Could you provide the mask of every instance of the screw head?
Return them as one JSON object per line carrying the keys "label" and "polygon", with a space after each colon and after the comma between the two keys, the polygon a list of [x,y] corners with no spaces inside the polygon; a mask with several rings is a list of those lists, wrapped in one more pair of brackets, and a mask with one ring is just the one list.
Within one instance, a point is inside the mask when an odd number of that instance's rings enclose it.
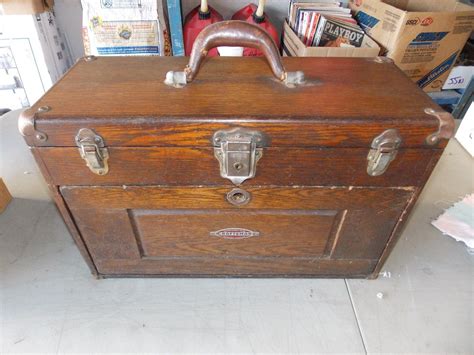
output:
{"label": "screw head", "polygon": [[235,170],[240,171],[243,167],[242,163],[238,162],[234,163],[234,166]]}
{"label": "screw head", "polygon": [[439,138],[435,135],[431,135],[433,136],[428,137],[428,142],[431,144],[433,144],[437,143]]}
{"label": "screw head", "polygon": [[39,132],[38,133],[37,132],[35,136],[36,138],[36,139],[42,142],[43,142],[47,140],[47,138],[46,134]]}
{"label": "screw head", "polygon": [[89,55],[84,57],[84,61],[89,62],[97,59],[97,57],[93,55]]}
{"label": "screw head", "polygon": [[40,113],[47,112],[51,110],[51,107],[46,105],[44,106],[42,106],[37,109],[37,112]]}

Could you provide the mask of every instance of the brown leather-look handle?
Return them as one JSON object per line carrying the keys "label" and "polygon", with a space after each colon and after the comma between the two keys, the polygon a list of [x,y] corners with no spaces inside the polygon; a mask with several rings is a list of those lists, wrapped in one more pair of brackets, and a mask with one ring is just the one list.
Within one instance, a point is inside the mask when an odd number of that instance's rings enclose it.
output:
{"label": "brown leather-look handle", "polygon": [[184,71],[186,75],[187,82],[191,82],[195,78],[198,73],[203,60],[210,49],[220,46],[238,46],[255,48],[263,52],[269,64],[274,75],[278,80],[282,81],[286,80],[287,74],[283,66],[276,44],[267,32],[262,28],[256,25],[242,21],[229,20],[215,23],[210,25],[201,31],[195,40],[191,53],[189,62]]}

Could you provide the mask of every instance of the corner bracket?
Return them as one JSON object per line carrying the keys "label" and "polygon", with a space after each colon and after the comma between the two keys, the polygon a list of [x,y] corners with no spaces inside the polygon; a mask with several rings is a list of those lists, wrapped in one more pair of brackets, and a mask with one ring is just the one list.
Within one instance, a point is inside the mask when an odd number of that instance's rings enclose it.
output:
{"label": "corner bracket", "polygon": [[442,139],[450,139],[454,135],[455,125],[453,117],[450,113],[443,111],[436,111],[431,108],[426,108],[424,111],[426,114],[434,116],[439,119],[439,125],[438,130],[434,133],[430,134],[426,139],[426,144],[430,145],[434,145],[438,143]]}
{"label": "corner bracket", "polygon": [[45,143],[48,139],[47,134],[36,129],[35,122],[36,114],[50,111],[52,109],[48,106],[41,106],[36,110],[32,107],[22,112],[19,117],[18,126],[20,133],[24,136],[28,143],[33,144],[36,142],[41,143]]}

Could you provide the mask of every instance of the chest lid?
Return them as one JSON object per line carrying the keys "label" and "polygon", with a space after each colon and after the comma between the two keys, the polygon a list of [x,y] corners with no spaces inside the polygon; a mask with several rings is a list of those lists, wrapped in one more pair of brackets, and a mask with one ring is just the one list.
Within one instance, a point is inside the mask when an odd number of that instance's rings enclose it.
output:
{"label": "chest lid", "polygon": [[[20,120],[20,129],[31,146],[76,146],[75,138],[80,129],[85,128],[92,130],[101,137],[104,146],[178,146],[211,147],[214,133],[223,130],[242,128],[259,131],[266,135],[271,146],[306,147],[370,147],[376,137],[389,129],[396,130],[401,138],[400,147],[417,147],[430,148],[443,147],[446,143],[441,139],[450,137],[454,127],[453,120],[389,60],[381,58],[280,58],[269,45],[266,57],[224,57],[204,58],[209,46],[209,41],[196,50],[195,58],[172,57],[87,57],[82,59],[30,109],[24,112]],[[228,44],[219,37],[211,45]],[[290,75],[279,78],[279,68]],[[243,41],[244,46],[255,44]],[[304,79],[298,72],[304,72]]]}

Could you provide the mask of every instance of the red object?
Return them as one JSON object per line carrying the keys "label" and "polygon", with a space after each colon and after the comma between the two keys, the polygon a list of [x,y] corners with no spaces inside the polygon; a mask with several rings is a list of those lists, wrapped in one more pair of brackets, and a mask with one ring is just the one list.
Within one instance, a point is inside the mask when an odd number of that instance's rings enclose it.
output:
{"label": "red object", "polygon": [[[258,7],[254,4],[249,4],[235,13],[232,17],[232,20],[239,20],[244,21],[255,24],[265,29],[268,33],[273,39],[279,49],[279,36],[277,31],[274,25],[270,21],[265,13],[262,17],[258,17],[254,15]],[[256,49],[252,48],[244,48],[243,56],[263,56],[262,52]]]}
{"label": "red object", "polygon": [[[192,50],[193,45],[195,40],[198,35],[204,28],[213,23],[218,22],[223,20],[223,16],[210,6],[208,8],[209,10],[207,14],[200,13],[200,6],[196,6],[185,18],[185,23],[183,27],[183,35],[185,51],[185,55],[189,56]],[[209,50],[208,56],[219,56],[218,52],[216,48]]]}
{"label": "red object", "polygon": [[257,9],[257,6],[254,4],[250,4],[239,10],[233,15],[231,19],[234,20],[238,20],[245,21],[255,13]]}

